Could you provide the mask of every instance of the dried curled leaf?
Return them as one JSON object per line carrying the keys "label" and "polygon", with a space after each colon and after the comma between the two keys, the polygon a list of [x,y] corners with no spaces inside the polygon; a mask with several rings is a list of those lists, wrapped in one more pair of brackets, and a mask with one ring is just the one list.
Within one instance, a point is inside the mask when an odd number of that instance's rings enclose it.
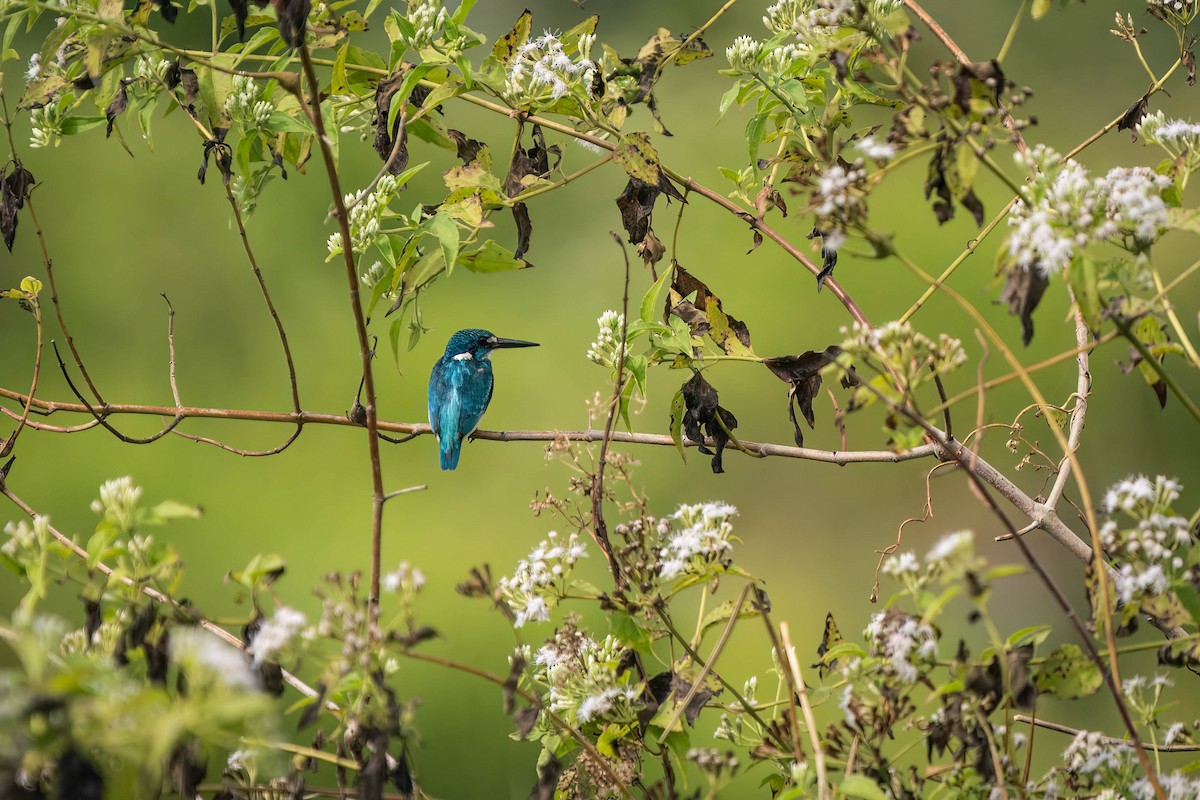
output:
{"label": "dried curled leaf", "polygon": [[1009,314],[1019,316],[1022,327],[1022,340],[1024,345],[1029,346],[1034,335],[1034,326],[1032,315],[1049,284],[1049,280],[1036,265],[1026,268],[1014,265],[1009,271],[999,301],[1009,304]]}
{"label": "dried curled leaf", "polygon": [[813,408],[813,402],[822,384],[821,369],[834,360],[841,351],[837,346],[831,346],[822,351],[807,351],[799,355],[785,356],[765,359],[763,363],[776,377],[790,384],[788,399],[788,414],[794,428],[794,436],[797,446],[804,447],[803,433],[794,412],[798,408],[811,429],[815,427],[815,414]]}
{"label": "dried curled leaf", "polygon": [[[694,376],[681,387],[685,410],[682,420],[682,428],[687,437],[697,443],[700,452],[713,456],[711,465],[714,473],[723,473],[723,451],[731,436],[730,432],[738,425],[735,415],[719,405],[718,391],[697,371]],[[712,439],[715,450],[710,450],[705,446],[706,436]]]}

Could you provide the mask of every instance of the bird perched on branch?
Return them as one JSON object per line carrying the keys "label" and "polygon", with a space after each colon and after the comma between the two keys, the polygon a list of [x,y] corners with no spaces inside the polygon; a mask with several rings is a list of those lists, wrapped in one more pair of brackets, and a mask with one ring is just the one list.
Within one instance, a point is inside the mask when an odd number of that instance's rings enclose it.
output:
{"label": "bird perched on branch", "polygon": [[486,330],[467,329],[458,331],[450,338],[444,354],[434,365],[429,383],[428,406],[430,424],[439,443],[440,465],[443,470],[455,470],[459,459],[462,441],[475,430],[491,399],[494,387],[492,368],[489,356],[495,349],[539,346],[533,342],[500,338]]}

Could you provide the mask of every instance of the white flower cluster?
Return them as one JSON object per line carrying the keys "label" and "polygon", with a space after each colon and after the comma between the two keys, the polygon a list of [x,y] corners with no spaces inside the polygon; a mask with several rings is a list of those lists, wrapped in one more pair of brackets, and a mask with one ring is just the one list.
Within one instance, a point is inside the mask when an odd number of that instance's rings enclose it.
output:
{"label": "white flower cluster", "polygon": [[1144,597],[1162,594],[1169,589],[1173,580],[1182,577],[1186,564],[1185,557],[1194,543],[1187,519],[1174,514],[1169,505],[1178,498],[1182,486],[1175,480],[1160,475],[1154,482],[1140,474],[1115,484],[1105,495],[1104,505],[1109,514],[1123,512],[1136,521],[1136,527],[1123,527],[1114,519],[1109,519],[1101,527],[1099,534],[1103,550],[1118,562],[1116,584],[1118,595],[1123,604],[1138,602]]}
{"label": "white flower cluster", "polygon": [[543,35],[529,40],[519,48],[507,74],[507,88],[510,96],[526,95],[531,98],[539,96],[547,90],[553,99],[558,99],[568,94],[575,85],[587,86],[591,81],[596,65],[589,57],[591,48],[595,40],[594,34],[583,34],[577,44],[575,57],[565,51],[562,43],[556,34],[546,30]]}
{"label": "white flower cluster", "polygon": [[49,103],[42,107],[32,109],[30,113],[31,134],[30,141],[30,147],[35,149],[53,147],[58,146],[62,135],[62,123],[67,113],[60,103]]}
{"label": "white flower cluster", "polygon": [[376,260],[361,274],[360,279],[364,286],[371,288],[375,287],[389,272],[388,268],[384,267],[380,261]]}
{"label": "white flower cluster", "polygon": [[906,575],[919,575],[922,571],[920,564],[914,553],[910,551],[905,551],[888,557],[884,562],[882,569],[883,573],[895,577],[902,577]]}
{"label": "white flower cluster", "polygon": [[1135,516],[1153,512],[1158,506],[1168,506],[1179,498],[1183,487],[1177,480],[1160,475],[1152,481],[1145,475],[1138,475],[1128,477],[1109,488],[1104,497],[1103,505],[1108,514],[1123,511]]}
{"label": "white flower cluster", "polygon": [[878,161],[887,161],[896,155],[896,146],[890,142],[877,140],[872,136],[867,136],[854,143],[854,148],[866,158]]}
{"label": "white flower cluster", "polygon": [[35,52],[31,55],[25,77],[27,83],[33,82],[39,79],[41,76],[40,53]]}
{"label": "white flower cluster", "polygon": [[272,618],[261,625],[249,644],[249,649],[253,656],[253,663],[257,666],[266,661],[274,659],[305,628],[307,621],[303,613],[286,606],[281,606],[276,611]]}
{"label": "white flower cluster", "polygon": [[763,44],[749,36],[743,35],[737,37],[732,44],[726,50],[726,56],[732,68],[744,72],[752,72],[756,69],[758,59],[762,52]]}
{"label": "white flower cluster", "polygon": [[426,582],[426,577],[421,570],[413,567],[406,561],[401,561],[396,570],[384,574],[381,578],[381,587],[384,592],[392,594],[399,594],[411,597],[421,590]]}
{"label": "white flower cluster", "polygon": [[814,211],[818,216],[845,219],[852,217],[854,212],[862,207],[862,197],[854,191],[860,188],[866,174],[860,165],[853,165],[848,169],[839,164],[832,164],[818,179],[816,197],[821,202]]}
{"label": "white flower cluster", "polygon": [[801,38],[811,38],[814,28],[867,27],[874,29],[900,6],[900,0],[817,0],[780,0],[768,8],[762,19],[764,26],[774,34],[790,32]]}
{"label": "white flower cluster", "polygon": [[170,65],[167,59],[150,55],[140,55],[135,62],[133,72],[134,76],[141,79],[161,83],[165,80],[166,73]]}
{"label": "white flower cluster", "polygon": [[1022,268],[1038,268],[1044,275],[1051,275],[1065,268],[1079,252],[1090,244],[1112,240],[1120,235],[1132,236],[1138,249],[1153,243],[1167,225],[1166,205],[1160,194],[1170,185],[1170,179],[1147,168],[1115,168],[1102,178],[1092,180],[1082,165],[1072,159],[1062,160],[1057,152],[1041,144],[1026,153],[1017,153],[1015,158],[1030,174],[1030,182],[1021,189],[1022,198],[1014,205],[1010,218],[1009,256]]}
{"label": "white flower cluster", "polygon": [[50,538],[49,527],[49,516],[34,516],[31,525],[25,520],[20,520],[14,524],[11,520],[4,526],[4,533],[9,537],[0,547],[0,551],[11,559],[19,561],[21,555],[35,555],[40,553]]}
{"label": "white flower cluster", "polygon": [[556,605],[565,589],[570,574],[579,559],[587,556],[586,548],[575,532],[563,539],[559,533],[551,531],[547,540],[543,540],[526,559],[519,561],[512,577],[503,577],[498,584],[502,599],[515,614],[514,627],[520,627],[531,621],[548,621],[551,609]]}
{"label": "white flower cluster", "polygon": [[408,15],[408,19],[414,29],[413,37],[403,37],[407,46],[412,49],[418,51],[428,46],[439,37],[447,18],[447,12],[441,0],[421,0],[416,6],[412,7]]}
{"label": "white flower cluster", "polygon": [[1138,126],[1137,133],[1147,143],[1157,145],[1167,152],[1177,164],[1182,164],[1184,168],[1190,172],[1200,168],[1200,124],[1180,119],[1167,119],[1161,110],[1145,117]]}
{"label": "white flower cluster", "polygon": [[637,716],[632,704],[641,694],[641,685],[630,685],[630,671],[620,671],[625,649],[615,637],[609,635],[600,643],[569,623],[558,631],[553,639],[540,648],[534,658],[534,679],[549,687],[549,709],[578,724],[609,722],[625,723],[633,721]]}
{"label": "white flower cluster", "polygon": [[1195,15],[1198,9],[1196,0],[1147,0],[1147,4],[1150,9],[1160,10],[1179,19],[1184,22],[1189,22]]}
{"label": "white flower cluster", "polygon": [[230,119],[248,131],[258,129],[265,126],[274,110],[274,104],[262,99],[262,92],[253,78],[237,75],[232,78],[232,89],[225,102],[224,109]]}
{"label": "white flower cluster", "polygon": [[967,356],[960,340],[941,333],[936,341],[922,333],[914,330],[909,322],[891,321],[875,329],[856,322],[852,328],[842,328],[843,340],[840,346],[846,358],[839,358],[839,364],[858,358],[873,358],[904,372],[911,384],[926,377],[931,366],[938,374],[944,374],[966,363]]}
{"label": "white flower cluster", "polygon": [[732,550],[732,526],[730,519],[737,514],[737,509],[731,505],[717,502],[682,506],[669,518],[674,521],[666,536],[664,547],[658,552],[661,559],[660,578],[669,579],[684,574],[703,574],[710,564],[715,563]]}
{"label": "white flower cluster", "polygon": [[623,356],[628,356],[628,346],[622,339],[622,335],[625,324],[625,316],[613,310],[605,311],[597,320],[598,328],[597,340],[588,347],[587,358],[598,365],[614,368],[621,362]]}
{"label": "white flower cluster", "polygon": [[[361,254],[369,248],[380,234],[382,219],[393,197],[400,187],[395,176],[387,175],[380,178],[372,192],[364,195],[365,190],[352,194],[346,194],[343,199],[346,206],[350,207],[349,220],[353,252]],[[340,254],[342,250],[341,234],[335,232],[327,239],[327,247],[330,257]]]}
{"label": "white flower cluster", "polygon": [[171,630],[169,642],[172,660],[188,668],[188,681],[196,681],[198,671],[209,679],[229,686],[251,690],[257,689],[259,684],[244,655],[240,650],[219,640],[213,635],[196,627],[176,627]]}
{"label": "white flower cluster", "polygon": [[1095,787],[1112,785],[1112,778],[1133,764],[1133,749],[1129,745],[1113,743],[1097,732],[1080,731],[1063,754],[1066,769],[1083,782],[1084,787]]}
{"label": "white flower cluster", "polygon": [[933,665],[937,654],[937,639],[932,627],[913,616],[893,609],[873,616],[864,633],[872,649],[872,654],[884,660],[883,668],[886,673],[893,675],[903,684],[912,684],[917,681],[922,669]]}
{"label": "white flower cluster", "polygon": [[126,476],[107,481],[100,487],[100,498],[92,502],[90,507],[93,512],[118,525],[122,531],[129,532],[133,528],[143,489],[133,484],[132,477]]}

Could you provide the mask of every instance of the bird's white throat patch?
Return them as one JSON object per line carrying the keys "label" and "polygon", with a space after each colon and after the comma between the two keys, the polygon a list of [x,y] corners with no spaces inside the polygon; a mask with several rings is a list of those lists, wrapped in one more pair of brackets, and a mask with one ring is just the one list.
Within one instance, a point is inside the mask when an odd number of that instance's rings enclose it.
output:
{"label": "bird's white throat patch", "polygon": [[461,353],[453,356],[452,359],[458,361],[473,360],[473,355],[469,352]]}

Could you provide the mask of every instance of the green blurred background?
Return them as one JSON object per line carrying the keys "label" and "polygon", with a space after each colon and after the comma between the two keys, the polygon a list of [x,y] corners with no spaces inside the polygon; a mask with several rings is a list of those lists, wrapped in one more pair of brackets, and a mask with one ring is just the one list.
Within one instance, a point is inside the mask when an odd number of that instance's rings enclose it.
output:
{"label": "green blurred background", "polygon": [[[278,340],[250,274],[220,184],[195,182],[201,147],[190,124],[176,114],[158,122],[153,152],[139,142],[132,121],[121,122],[136,158],[94,130],[49,151],[22,149],[20,156],[40,181],[35,196],[71,331],[106,400],[170,405],[164,291],[175,305],[178,384],[186,405],[286,411],[291,402]],[[10,487],[64,531],[83,536],[95,523],[88,506],[104,479],[131,474],[152,502],[169,498],[204,506],[205,517],[164,531],[188,565],[183,594],[214,619],[244,617],[222,577],[260,552],[279,552],[289,563],[279,597],[313,615],[319,608],[310,591],[324,572],[368,568],[370,485],[365,436],[359,429],[311,425],[291,448],[272,459],[243,458],[174,436],[138,448],[97,430],[68,436],[27,431],[18,446]],[[450,332],[470,326],[543,343],[541,348],[497,356],[498,389],[483,426],[494,429],[574,429],[587,425],[585,402],[607,389],[608,373],[584,358],[598,315],[621,302],[622,260],[608,233],[621,225],[613,202],[626,178],[613,166],[531,202],[534,269],[495,276],[458,271],[429,293],[423,310],[432,330],[395,368],[385,343],[375,371],[382,419],[424,422],[426,379]],[[726,475],[713,475],[703,455],[640,447],[637,480],[660,515],[682,503],[721,499],[739,507],[737,561],[766,582],[776,619],[789,621],[799,650],[814,652],[827,610],[853,635],[879,607],[868,602],[878,550],[892,543],[903,519],[922,515],[925,463],[837,467],[802,461],[726,456]],[[536,443],[470,443],[456,472],[440,473],[431,437],[382,449],[387,490],[425,483],[429,489],[388,503],[384,525],[384,569],[406,559],[429,576],[420,604],[421,621],[441,632],[427,650],[501,673],[514,636],[496,612],[453,591],[471,567],[485,563],[505,575],[553,523],[530,515],[529,500],[541,489],[563,494],[570,474]],[[358,354],[340,262],[324,263],[328,188],[315,160],[304,175],[270,185],[248,232],[294,348],[304,409],[343,414],[358,384]],[[1039,117],[1026,139],[1067,150],[1123,111],[1149,84],[1130,47],[1109,34],[1114,11],[1130,12],[1151,31],[1142,41],[1152,67],[1163,71],[1175,58],[1173,35],[1132,0],[1058,4],[1040,23],[1025,22],[1004,67],[1009,76],[1037,93],[1021,111]],[[816,294],[812,277],[768,242],[753,252],[746,227],[698,197],[686,209],[677,258],[723,297],[726,309],[748,323],[759,355],[794,354],[836,342],[847,317],[829,293]],[[533,783],[536,745],[509,741],[498,689],[472,678],[406,662],[395,678],[401,696],[422,698],[415,763],[422,786],[438,797],[523,797]],[[1173,399],[1163,411],[1138,374],[1124,375],[1114,362],[1129,359],[1124,346],[1112,344],[1091,359],[1095,387],[1081,456],[1094,494],[1129,473],[1169,474],[1198,489],[1197,427]],[[666,71],[657,95],[672,138],[654,137],[664,162],[721,192],[726,189],[716,167],[745,164],[744,115],[735,109],[715,125],[726,48],[739,33],[761,37],[764,0],[742,0],[704,36],[717,57]],[[922,196],[923,162],[894,174],[870,205],[873,226],[896,231],[896,244],[932,273],[940,272],[978,231],[965,211],[940,227]],[[596,12],[599,39],[630,55],[660,26],[685,34],[706,20],[721,3],[531,0],[535,28],[565,29]],[[756,364],[726,364],[709,373],[745,439],[790,443],[785,386]],[[957,474],[933,479],[934,519],[905,528],[904,545],[922,552],[944,533],[969,527],[993,561],[1019,561],[1018,552],[989,542],[1000,531]],[[846,256],[835,274],[876,323],[902,314],[924,286],[900,265]],[[927,8],[974,59],[994,57],[1020,2],[929,0]],[[992,258],[1003,237],[993,235],[955,275],[952,283],[1019,349],[1019,323],[998,305]],[[992,604],[1003,629],[1050,622],[1068,639],[1065,622],[1036,578],[1022,575],[999,586]],[[30,316],[0,305],[0,386],[27,389],[34,341]],[[1062,286],[1055,283],[1036,315],[1037,337],[1021,356],[1029,364],[1074,346]],[[719,666],[736,683],[771,664],[761,624],[740,624]],[[270,447],[289,433],[284,425],[190,420],[183,428],[247,448]],[[921,331],[961,336],[974,360],[982,353],[968,320],[952,302],[935,297],[913,321]],[[447,123],[507,151],[514,123],[462,103],[446,107]],[[30,220],[23,216],[14,253],[0,257],[0,286],[45,273]],[[1092,169],[1157,162],[1160,156],[1121,133],[1106,137],[1083,156]],[[684,375],[659,369],[651,374],[649,404],[633,421],[636,431],[666,432],[668,402]],[[433,161],[408,190],[403,203],[435,202],[454,154],[417,143],[412,161]],[[1033,546],[1082,608],[1082,566],[1060,547],[1035,534]],[[342,140],[343,186],[366,185],[380,165],[368,141]],[[492,40],[507,30],[525,4],[481,0],[469,23]],[[1005,450],[1002,429],[985,438],[985,453],[1033,495],[1047,486],[1044,473],[1011,473],[1019,458]],[[1040,713],[1117,732],[1106,699]],[[1194,259],[1194,239],[1176,234],[1154,254],[1168,281]],[[1150,105],[1177,117],[1192,115],[1197,91],[1178,77]],[[1006,422],[1029,401],[1012,384],[988,394],[986,421]],[[1071,362],[1036,376],[1051,402],[1065,402],[1076,384]],[[850,419],[849,446],[873,450],[887,441],[876,416]],[[821,397],[809,446],[839,447],[828,399]],[[1194,335],[1200,285],[1192,282],[1173,296],[1185,324]],[[923,29],[910,63],[919,71],[946,54]],[[989,218],[1009,197],[998,181],[981,171],[980,190]],[[49,363],[38,395],[51,399],[73,399]],[[784,235],[804,246],[811,219],[775,219]],[[0,612],[11,608],[23,590],[9,574],[0,579]],[[154,419],[117,417],[114,424],[136,436],[158,429]],[[563,141],[567,172],[586,164],[593,155]],[[952,634],[976,640],[962,609],[946,618]],[[659,205],[656,229],[666,241],[678,206]],[[175,42],[205,41],[206,19],[180,29]],[[951,394],[974,385],[974,363],[947,381]],[[78,606],[68,588],[47,605],[76,618]],[[1055,451],[1047,429],[1028,415],[1026,435]],[[17,95],[24,65],[7,64],[9,98]],[[541,624],[518,632],[536,647],[552,628]],[[1196,397],[1200,382],[1175,360],[1175,374]],[[606,586],[602,559],[595,552],[584,572]],[[976,412],[972,401],[957,409],[957,429],[968,428]],[[650,277],[637,265],[631,292],[640,298]],[[626,129],[650,129],[649,116],[639,107]],[[766,773],[760,766],[739,782],[748,793]],[[494,235],[511,246],[512,226],[503,218]],[[15,123],[19,146],[28,139],[27,116]],[[1008,372],[993,352],[984,373]],[[1050,756],[1068,743],[1045,734]]]}

